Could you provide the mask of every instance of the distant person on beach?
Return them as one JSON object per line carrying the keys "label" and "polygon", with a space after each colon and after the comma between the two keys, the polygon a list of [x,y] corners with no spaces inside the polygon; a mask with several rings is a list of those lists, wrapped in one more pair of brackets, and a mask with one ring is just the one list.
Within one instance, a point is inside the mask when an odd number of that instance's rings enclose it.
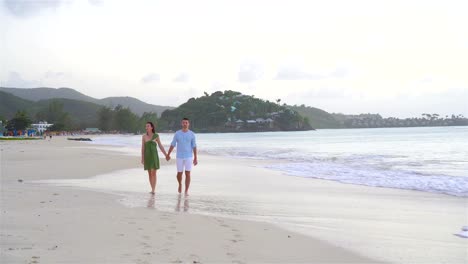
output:
{"label": "distant person on beach", "polygon": [[147,122],[145,128],[147,133],[142,136],[141,158],[141,162],[144,166],[144,170],[148,171],[150,185],[151,187],[151,194],[155,194],[156,183],[157,179],[156,176],[156,172],[160,167],[158,152],[157,148],[158,146],[163,154],[167,157],[168,155],[160,141],[159,135],[155,131],[155,125],[151,122]]}
{"label": "distant person on beach", "polygon": [[182,129],[177,131],[174,136],[166,158],[168,160],[170,159],[170,155],[174,148],[177,147],[176,159],[177,169],[178,193],[182,193],[182,176],[185,170],[185,194],[188,195],[191,179],[192,163],[195,167],[198,163],[197,156],[197,150],[195,134],[189,129],[190,124],[190,120],[187,118],[183,118],[181,122]]}

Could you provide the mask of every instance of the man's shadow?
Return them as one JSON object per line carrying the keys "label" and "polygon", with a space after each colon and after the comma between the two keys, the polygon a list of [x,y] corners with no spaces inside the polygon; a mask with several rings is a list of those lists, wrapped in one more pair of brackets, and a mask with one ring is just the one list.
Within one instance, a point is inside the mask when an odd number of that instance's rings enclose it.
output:
{"label": "man's shadow", "polygon": [[[176,212],[180,212],[181,210],[182,200],[183,198],[181,194],[179,194],[177,198],[177,204],[175,210]],[[188,196],[184,196],[183,211],[184,212],[188,212],[189,210],[189,198]]]}

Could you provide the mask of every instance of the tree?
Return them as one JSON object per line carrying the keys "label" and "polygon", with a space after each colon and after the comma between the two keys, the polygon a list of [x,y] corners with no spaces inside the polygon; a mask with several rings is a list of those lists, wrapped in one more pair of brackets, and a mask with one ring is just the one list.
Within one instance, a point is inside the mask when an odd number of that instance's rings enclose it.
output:
{"label": "tree", "polygon": [[37,119],[41,120],[41,119],[53,124],[54,125],[48,129],[54,131],[61,131],[71,129],[72,126],[69,114],[64,111],[63,103],[57,100],[52,100],[49,104],[47,108],[37,113],[36,116]]}
{"label": "tree", "polygon": [[158,116],[157,113],[151,112],[144,112],[140,118],[138,124],[137,131],[144,130],[144,129],[147,122],[153,122],[154,125],[159,128],[161,127],[161,124],[159,124]]}
{"label": "tree", "polygon": [[129,108],[124,108],[120,105],[119,105],[115,108],[114,123],[115,127],[119,130],[123,132],[136,132],[137,130],[138,122],[139,118],[132,112],[131,112]]}
{"label": "tree", "polygon": [[113,126],[113,116],[114,114],[112,110],[108,107],[102,107],[98,112],[98,123],[99,121],[98,128],[101,129],[103,131],[109,131],[114,129]]}
{"label": "tree", "polygon": [[23,130],[29,127],[32,122],[31,121],[31,120],[25,111],[18,111],[13,119],[9,120],[6,126],[6,129],[9,130]]}

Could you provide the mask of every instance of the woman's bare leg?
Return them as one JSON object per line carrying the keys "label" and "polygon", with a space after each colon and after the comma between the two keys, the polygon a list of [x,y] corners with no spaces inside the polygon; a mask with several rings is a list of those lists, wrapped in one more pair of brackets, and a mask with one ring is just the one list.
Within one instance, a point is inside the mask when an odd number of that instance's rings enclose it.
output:
{"label": "woman's bare leg", "polygon": [[152,191],[150,192],[153,194],[155,193],[156,177],[156,170],[148,170],[149,180]]}

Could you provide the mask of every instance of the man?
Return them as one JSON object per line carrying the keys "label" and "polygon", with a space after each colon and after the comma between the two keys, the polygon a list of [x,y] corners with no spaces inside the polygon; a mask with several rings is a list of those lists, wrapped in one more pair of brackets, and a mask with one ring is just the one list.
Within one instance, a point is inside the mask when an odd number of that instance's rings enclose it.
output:
{"label": "man", "polygon": [[185,195],[188,195],[188,191],[190,186],[191,179],[191,175],[192,163],[195,167],[198,163],[197,158],[197,151],[195,134],[189,129],[190,124],[190,120],[187,118],[183,118],[181,122],[182,129],[176,132],[168,152],[166,159],[168,160],[170,159],[170,155],[174,148],[177,147],[177,153],[176,158],[177,168],[178,192],[181,193],[182,191],[182,176],[185,170]]}

